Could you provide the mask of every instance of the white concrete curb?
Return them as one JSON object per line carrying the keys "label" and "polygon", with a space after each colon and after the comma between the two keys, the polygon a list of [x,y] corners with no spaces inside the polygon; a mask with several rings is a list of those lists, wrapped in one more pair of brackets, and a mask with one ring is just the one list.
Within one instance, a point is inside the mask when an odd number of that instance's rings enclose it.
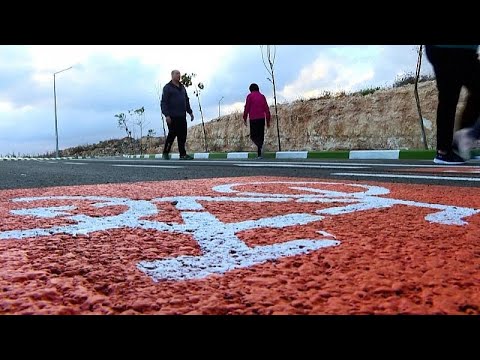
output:
{"label": "white concrete curb", "polygon": [[209,159],[209,153],[194,153],[194,159]]}
{"label": "white concrete curb", "polygon": [[390,159],[395,160],[399,159],[399,155],[400,151],[398,150],[358,150],[354,151],[350,151],[349,154],[349,159]]}
{"label": "white concrete curb", "polygon": [[[349,152],[349,159],[390,159],[394,160],[399,159],[400,150],[357,150]],[[311,154],[317,154],[320,152],[298,151],[283,151],[281,152],[275,152],[275,156],[269,158],[280,159],[298,159],[317,158],[314,156],[308,156]],[[223,158],[235,160],[244,159],[249,159],[249,152],[228,152]],[[163,154],[146,154],[144,155],[123,155],[124,158],[160,159]],[[193,159],[210,159],[210,153],[206,153],[193,153]],[[174,153],[170,155],[170,159],[179,159],[179,153]],[[215,160],[220,157],[215,156]]]}
{"label": "white concrete curb", "polygon": [[278,159],[307,159],[308,153],[308,151],[286,151],[282,152],[276,152],[276,154],[275,158]]}
{"label": "white concrete curb", "polygon": [[227,159],[248,159],[248,152],[234,152],[232,153],[227,153]]}

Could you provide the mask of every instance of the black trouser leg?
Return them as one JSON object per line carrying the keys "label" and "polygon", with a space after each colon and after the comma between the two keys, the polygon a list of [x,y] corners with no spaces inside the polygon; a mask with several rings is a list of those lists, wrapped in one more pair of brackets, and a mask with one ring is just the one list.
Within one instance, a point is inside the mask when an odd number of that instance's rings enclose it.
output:
{"label": "black trouser leg", "polygon": [[175,124],[174,125],[173,119],[172,119],[170,124],[167,123],[168,129],[168,134],[166,139],[164,148],[163,153],[166,154],[170,153],[172,146],[174,141],[177,136]]}
{"label": "black trouser leg", "polygon": [[187,123],[186,116],[182,117],[176,117],[172,118],[172,123],[176,124],[175,125],[176,132],[178,144],[178,147],[180,156],[184,156],[186,155],[186,151],[185,147],[187,136]]}
{"label": "black trouser leg", "polygon": [[438,91],[438,96],[437,117],[436,121],[437,127],[437,150],[448,152],[452,150],[453,131],[455,122],[456,109],[462,85],[462,72],[459,59],[458,50],[454,49],[445,49],[426,45],[426,51],[427,57],[434,69]]}
{"label": "black trouser leg", "polygon": [[261,153],[264,142],[265,120],[266,119],[252,119],[254,120],[250,120],[250,137],[251,139],[257,147],[257,153],[260,158],[261,154]]}
{"label": "black trouser leg", "polygon": [[468,94],[467,101],[460,120],[459,128],[471,127],[475,127],[474,133],[476,137],[480,137],[480,124],[476,124],[480,114],[480,64],[476,50],[460,49],[440,48],[430,45],[426,45],[426,51],[427,57],[434,69],[436,77],[438,91],[437,124],[437,150],[450,151],[452,146],[453,131],[457,104],[462,85],[468,89]]}
{"label": "black trouser leg", "polygon": [[474,56],[466,58],[464,65],[465,72],[464,77],[464,83],[468,91],[468,95],[465,107],[462,114],[460,126],[459,128],[472,127],[477,125],[475,125],[480,116],[480,61],[478,60],[478,56]]}

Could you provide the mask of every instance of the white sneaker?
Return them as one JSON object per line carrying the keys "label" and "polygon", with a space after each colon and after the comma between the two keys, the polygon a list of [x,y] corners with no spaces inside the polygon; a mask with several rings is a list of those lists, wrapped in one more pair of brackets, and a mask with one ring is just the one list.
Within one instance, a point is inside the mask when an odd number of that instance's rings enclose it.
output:
{"label": "white sneaker", "polygon": [[454,149],[455,147],[459,156],[466,160],[470,159],[471,155],[471,150],[474,146],[476,140],[470,134],[472,128],[465,128],[455,132],[453,139]]}

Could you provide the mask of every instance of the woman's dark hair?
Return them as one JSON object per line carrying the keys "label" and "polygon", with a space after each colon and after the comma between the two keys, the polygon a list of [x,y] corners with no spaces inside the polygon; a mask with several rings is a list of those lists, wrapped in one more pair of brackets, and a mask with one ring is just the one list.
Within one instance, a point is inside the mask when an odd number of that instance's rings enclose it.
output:
{"label": "woman's dark hair", "polygon": [[259,86],[257,84],[253,83],[252,83],[249,88],[250,92],[255,91],[259,91]]}

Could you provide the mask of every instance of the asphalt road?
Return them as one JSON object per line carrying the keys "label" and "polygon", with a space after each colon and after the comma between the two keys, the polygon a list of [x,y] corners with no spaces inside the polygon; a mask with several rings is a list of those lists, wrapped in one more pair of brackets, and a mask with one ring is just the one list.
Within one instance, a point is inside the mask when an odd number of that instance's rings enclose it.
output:
{"label": "asphalt road", "polygon": [[177,160],[151,160],[112,158],[104,159],[46,160],[0,161],[0,189],[14,189],[91,184],[125,183],[132,182],[177,180],[248,176],[284,176],[301,178],[367,180],[401,183],[435,184],[465,187],[480,187],[480,161],[472,160],[464,166],[447,167],[434,165],[432,161],[416,160],[295,160],[203,160],[181,161]]}
{"label": "asphalt road", "polygon": [[[317,160],[288,161],[284,160],[209,160],[175,161],[107,158],[101,159],[0,161],[0,314],[476,314],[480,313],[480,289],[478,240],[480,236],[480,197],[473,188],[480,185],[480,164],[476,159],[464,166],[436,166],[431,161]],[[258,176],[269,176],[265,181]]]}

